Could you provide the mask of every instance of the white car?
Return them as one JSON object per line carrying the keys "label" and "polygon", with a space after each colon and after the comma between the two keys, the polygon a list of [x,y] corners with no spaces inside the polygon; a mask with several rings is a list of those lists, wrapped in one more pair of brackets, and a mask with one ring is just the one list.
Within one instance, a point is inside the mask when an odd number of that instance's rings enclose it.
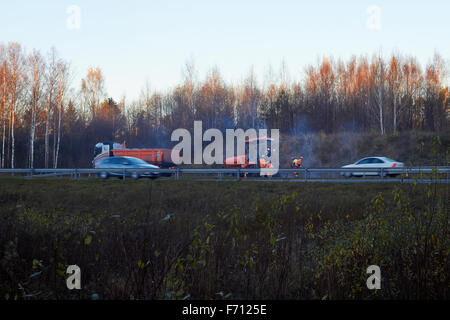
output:
{"label": "white car", "polygon": [[[388,175],[393,176],[400,174],[398,173],[389,173],[388,169],[397,168],[404,168],[404,163],[396,161],[386,157],[366,157],[355,162],[355,163],[343,166],[340,168],[353,169],[362,169],[367,168],[374,169],[378,169],[382,168],[388,170],[383,170],[383,177]],[[355,176],[376,175],[381,175],[381,171],[370,171],[359,170],[355,171],[349,171],[341,172],[341,175],[347,177]]]}

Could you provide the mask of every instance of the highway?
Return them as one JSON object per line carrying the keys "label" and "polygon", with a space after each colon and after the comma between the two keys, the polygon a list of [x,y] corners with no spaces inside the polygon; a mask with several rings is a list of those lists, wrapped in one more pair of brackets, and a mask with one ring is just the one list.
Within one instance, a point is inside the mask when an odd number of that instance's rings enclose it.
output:
{"label": "highway", "polygon": [[[160,179],[169,180],[182,180],[186,179],[204,181],[225,181],[262,182],[295,182],[346,183],[431,183],[435,182],[442,183],[449,183],[449,179],[450,167],[421,167],[399,168],[377,169],[364,169],[365,176],[359,177],[343,178],[342,175],[349,172],[354,172],[356,169],[329,168],[278,169],[277,175],[270,177],[260,177],[260,169],[223,169],[219,168],[213,169],[209,168],[203,169],[184,168],[166,169],[152,169],[152,171],[168,175],[168,177],[160,177]],[[44,169],[38,169],[20,168],[18,169],[0,169],[0,178],[9,176],[22,177],[30,179],[52,177],[68,177],[73,179],[86,178],[95,178],[106,169],[78,168]],[[145,168],[140,169],[132,168],[119,168],[115,169],[107,169],[108,171],[113,170],[122,178],[128,177],[133,172],[144,172],[149,170]]]}

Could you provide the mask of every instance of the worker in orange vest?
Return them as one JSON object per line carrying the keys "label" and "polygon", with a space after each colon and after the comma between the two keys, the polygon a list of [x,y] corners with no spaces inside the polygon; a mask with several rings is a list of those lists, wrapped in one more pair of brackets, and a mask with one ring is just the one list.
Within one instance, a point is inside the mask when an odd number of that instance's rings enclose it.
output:
{"label": "worker in orange vest", "polygon": [[291,165],[291,167],[295,169],[299,168],[303,168],[302,164],[303,158],[304,157],[300,157],[296,158],[293,158]]}
{"label": "worker in orange vest", "polygon": [[[296,169],[303,168],[302,164],[303,158],[304,157],[295,157],[297,158],[293,158],[291,164],[291,168]],[[298,173],[296,172],[293,173],[296,177]]]}

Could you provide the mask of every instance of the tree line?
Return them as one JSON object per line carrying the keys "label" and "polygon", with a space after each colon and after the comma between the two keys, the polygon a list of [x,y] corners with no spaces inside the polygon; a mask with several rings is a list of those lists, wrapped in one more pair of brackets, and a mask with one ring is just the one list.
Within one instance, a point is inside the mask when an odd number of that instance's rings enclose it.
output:
{"label": "tree line", "polygon": [[36,50],[27,53],[19,43],[0,44],[0,126],[1,152],[0,164],[2,168],[27,167],[56,167],[90,166],[94,144],[100,141],[126,142],[129,147],[170,147],[170,133],[177,128],[193,129],[194,120],[203,120],[203,129],[214,128],[224,130],[228,128],[279,128],[282,134],[291,135],[314,132],[335,133],[345,131],[360,133],[377,132],[382,135],[411,130],[441,132],[449,127],[449,96],[447,63],[439,54],[435,54],[430,63],[423,68],[413,56],[394,54],[386,58],[379,54],[368,56],[354,56],[347,61],[324,57],[314,65],[307,66],[301,80],[292,80],[284,63],[277,74],[271,73],[260,84],[252,68],[239,84],[226,83],[217,67],[210,70],[203,79],[199,79],[193,62],[187,62],[183,70],[183,78],[178,85],[164,92],[152,90],[149,83],[145,83],[138,98],[128,101],[124,96],[119,101],[109,98],[104,87],[104,75],[99,67],[89,69],[80,84],[72,84],[70,64],[59,56],[54,47],[45,55]]}

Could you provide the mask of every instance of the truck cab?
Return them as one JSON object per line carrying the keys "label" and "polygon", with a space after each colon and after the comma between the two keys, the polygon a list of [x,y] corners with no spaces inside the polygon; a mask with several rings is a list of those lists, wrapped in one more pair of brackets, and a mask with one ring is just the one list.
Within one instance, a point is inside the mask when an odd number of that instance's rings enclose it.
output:
{"label": "truck cab", "polygon": [[[270,162],[265,158],[271,156],[272,146],[271,147],[272,138],[264,137],[259,137],[245,140],[245,154],[231,157],[225,159],[224,164],[226,168],[239,168],[243,169],[248,168],[270,168],[271,166]],[[261,142],[265,142],[267,147],[267,151],[261,155],[259,152],[259,145]],[[251,148],[256,148],[256,154],[251,152]]]}

